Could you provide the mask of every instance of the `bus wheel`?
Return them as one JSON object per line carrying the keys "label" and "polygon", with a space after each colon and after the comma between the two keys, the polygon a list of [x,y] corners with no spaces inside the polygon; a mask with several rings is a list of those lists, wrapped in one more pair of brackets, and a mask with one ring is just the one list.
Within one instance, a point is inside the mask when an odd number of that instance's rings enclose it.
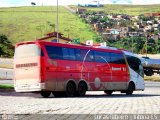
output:
{"label": "bus wheel", "polygon": [[148,69],[144,70],[144,72],[146,75],[147,76],[152,76],[154,73],[152,69]]}
{"label": "bus wheel", "polygon": [[78,86],[78,88],[77,95],[80,96],[85,96],[87,89],[86,84],[84,82],[80,82]]}
{"label": "bus wheel", "polygon": [[104,93],[106,93],[108,95],[112,95],[113,91],[111,90],[105,90]]}
{"label": "bus wheel", "polygon": [[47,98],[50,96],[51,92],[49,91],[42,91],[41,94],[42,97]]}
{"label": "bus wheel", "polygon": [[64,97],[65,96],[65,92],[53,92],[51,93],[55,96],[53,97]]}
{"label": "bus wheel", "polygon": [[127,88],[126,95],[132,95],[135,88],[133,83],[129,83],[128,90]]}
{"label": "bus wheel", "polygon": [[75,86],[73,82],[68,82],[66,88],[66,96],[69,97],[73,97],[75,94],[75,90],[76,92],[75,87]]}

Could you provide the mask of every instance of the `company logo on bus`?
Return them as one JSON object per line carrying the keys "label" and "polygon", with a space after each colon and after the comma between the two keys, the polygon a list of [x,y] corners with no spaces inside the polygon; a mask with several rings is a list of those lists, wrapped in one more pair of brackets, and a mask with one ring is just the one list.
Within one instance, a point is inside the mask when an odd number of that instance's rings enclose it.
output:
{"label": "company logo on bus", "polygon": [[16,64],[16,68],[27,67],[39,66],[38,65],[38,63],[27,63],[25,64]]}
{"label": "company logo on bus", "polygon": [[126,71],[126,68],[120,68],[122,67],[116,68],[117,67],[112,67],[112,71]]}

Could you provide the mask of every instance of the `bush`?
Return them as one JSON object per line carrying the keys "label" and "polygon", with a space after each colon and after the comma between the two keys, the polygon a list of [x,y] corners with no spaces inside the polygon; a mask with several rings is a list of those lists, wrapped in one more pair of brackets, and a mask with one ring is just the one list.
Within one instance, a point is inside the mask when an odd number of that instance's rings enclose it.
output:
{"label": "bush", "polygon": [[13,45],[12,44],[8,39],[6,35],[0,34],[0,57],[13,57],[14,49]]}

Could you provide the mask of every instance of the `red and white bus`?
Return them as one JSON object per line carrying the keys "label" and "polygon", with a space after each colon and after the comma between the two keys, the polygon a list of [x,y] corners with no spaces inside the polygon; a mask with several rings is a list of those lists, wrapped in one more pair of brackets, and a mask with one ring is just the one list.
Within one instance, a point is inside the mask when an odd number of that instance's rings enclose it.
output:
{"label": "red and white bus", "polygon": [[84,96],[87,91],[103,91],[110,96],[114,91],[119,91],[128,95],[130,95],[136,90],[144,90],[143,68],[140,59],[135,55],[133,53],[121,50],[108,48],[99,48],[91,46],[86,46],[67,44],[58,43],[43,41],[36,41],[32,42],[26,42],[18,43],[15,48],[14,63],[14,69],[15,73],[14,82],[16,92],[40,92],[43,97],[49,97],[52,92],[55,97],[65,95],[69,97],[76,96]]}

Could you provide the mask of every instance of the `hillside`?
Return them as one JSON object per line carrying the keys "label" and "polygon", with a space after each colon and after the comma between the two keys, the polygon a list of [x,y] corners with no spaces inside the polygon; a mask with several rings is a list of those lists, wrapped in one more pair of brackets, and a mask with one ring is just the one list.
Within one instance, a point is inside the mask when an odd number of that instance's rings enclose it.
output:
{"label": "hillside", "polygon": [[[17,42],[23,41],[34,40],[37,38],[39,38],[45,34],[54,30],[53,27],[48,26],[48,23],[55,24],[56,24],[56,7],[51,7],[47,6],[49,7],[27,7],[7,8],[0,8],[0,34],[4,34],[7,35],[13,44]],[[95,34],[95,33],[91,31],[89,26],[80,20],[79,17],[71,13],[61,6],[59,8],[59,32],[63,33],[66,38],[69,35],[70,38],[81,38],[81,41],[84,41],[88,39],[92,39]]]}
{"label": "hillside", "polygon": [[[104,7],[97,8],[91,7],[86,8],[88,7],[82,7],[88,10],[97,11],[103,11],[109,14],[111,13],[120,14],[136,15],[144,14],[145,13],[156,12],[160,12],[160,4],[156,5],[122,5],[108,4],[109,5],[104,5]],[[71,6],[71,7],[76,9],[78,7],[76,6]]]}
{"label": "hillside", "polygon": [[[97,42],[107,42],[108,47],[109,46],[130,50],[136,53],[140,53],[143,54],[147,52],[148,53],[153,54],[160,53],[160,23],[159,19],[160,5],[106,5],[103,7],[83,7],[71,6],[72,9],[77,9],[77,14],[87,23],[102,37],[97,39],[96,38]],[[149,13],[155,13],[153,14],[148,14]]]}

